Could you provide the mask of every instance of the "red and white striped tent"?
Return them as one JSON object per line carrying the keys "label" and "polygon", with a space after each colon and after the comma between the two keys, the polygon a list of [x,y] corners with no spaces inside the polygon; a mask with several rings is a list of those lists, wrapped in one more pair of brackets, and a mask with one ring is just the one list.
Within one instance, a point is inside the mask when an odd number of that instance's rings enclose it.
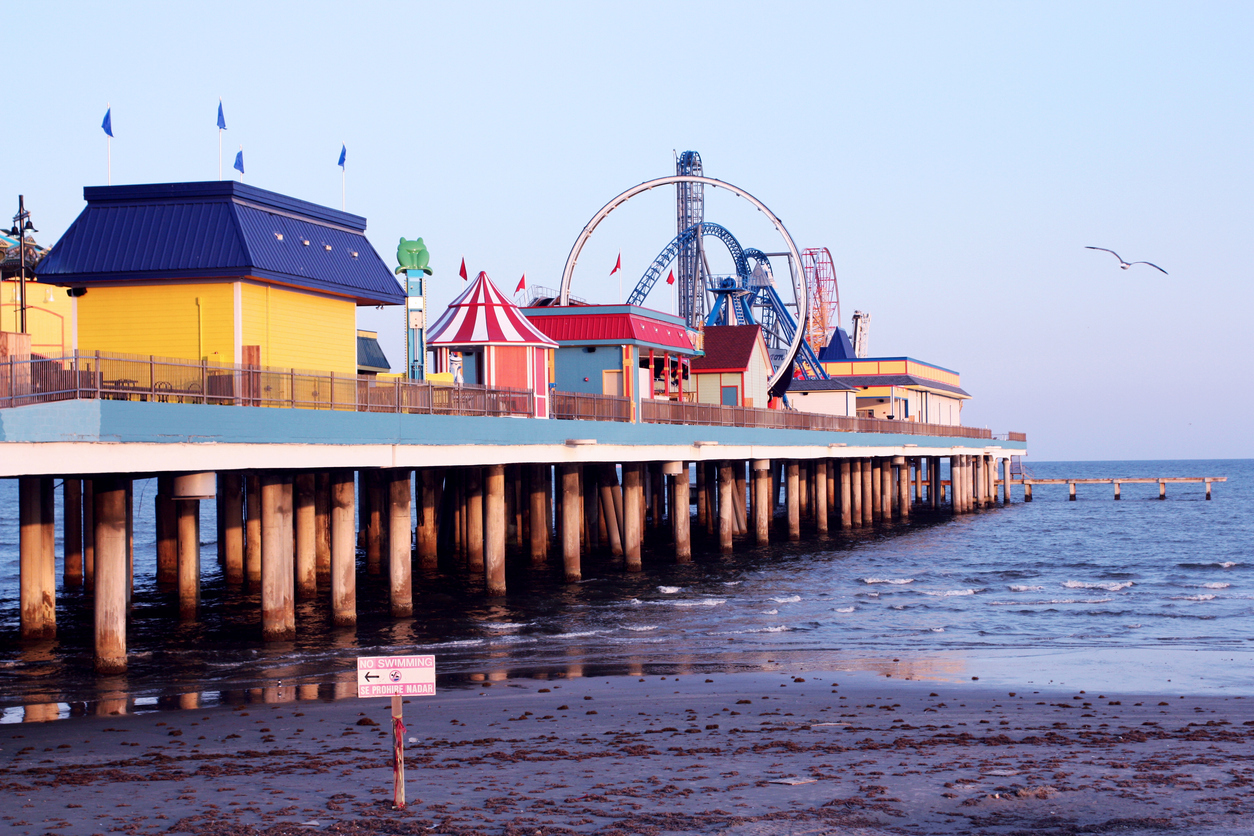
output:
{"label": "red and white striped tent", "polygon": [[[501,388],[527,389],[535,394],[535,417],[547,417],[551,351],[558,345],[538,329],[519,311],[518,307],[495,286],[485,272],[480,272],[468,288],[453,301],[428,332],[428,346],[444,356],[449,351],[462,351],[465,382]],[[437,358],[437,367],[448,367],[446,356]]]}

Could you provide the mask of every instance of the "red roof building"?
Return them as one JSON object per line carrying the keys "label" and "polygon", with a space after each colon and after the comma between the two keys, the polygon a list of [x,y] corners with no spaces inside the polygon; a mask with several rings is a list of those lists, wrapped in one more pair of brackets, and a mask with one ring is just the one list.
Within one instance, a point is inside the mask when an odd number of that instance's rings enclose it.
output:
{"label": "red roof building", "polygon": [[688,363],[698,352],[695,332],[688,331],[685,321],[672,315],[632,305],[574,305],[570,306],[540,306],[521,309],[533,325],[556,343],[554,378],[558,390],[630,397],[636,405],[641,398],[691,399]]}

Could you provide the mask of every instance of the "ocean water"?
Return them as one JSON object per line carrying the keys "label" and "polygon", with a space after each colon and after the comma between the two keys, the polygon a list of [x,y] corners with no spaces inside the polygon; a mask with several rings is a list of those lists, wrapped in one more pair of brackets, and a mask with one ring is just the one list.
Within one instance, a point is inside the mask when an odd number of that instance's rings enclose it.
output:
{"label": "ocean water", "polygon": [[600,675],[771,669],[871,671],[903,678],[1143,691],[1150,693],[1252,693],[1254,681],[1254,460],[1030,463],[1040,478],[1226,476],[1206,502],[1202,484],[1168,485],[1167,499],[1159,502],[1156,485],[1125,485],[1117,503],[1110,485],[1080,486],[1078,502],[1068,502],[1066,486],[1037,486],[1033,500],[957,518],[916,514],[909,523],[832,536],[758,548],[740,544],[729,558],[696,544],[694,564],[675,566],[665,541],[646,547],[644,572],[627,575],[606,556],[585,557],[583,583],[567,586],[554,569],[532,569],[519,555],[508,556],[508,596],[487,599],[479,582],[453,567],[415,576],[416,617],[395,622],[387,614],[383,580],[359,572],[357,629],[331,628],[324,599],[299,605],[297,640],[273,645],[261,643],[257,595],[226,589],[216,563],[212,503],[204,503],[202,617],[198,624],[178,624],[173,593],[155,588],[152,528],[154,481],[136,483],[136,588],[130,630],[130,669],[125,676],[99,680],[91,671],[91,601],[78,590],[58,589],[58,639],[29,646],[18,641],[16,482],[0,482],[0,710],[31,703],[73,703],[126,695],[144,702],[179,693],[218,694],[285,683],[323,686],[355,680],[355,656],[434,652],[441,674],[451,678]]}

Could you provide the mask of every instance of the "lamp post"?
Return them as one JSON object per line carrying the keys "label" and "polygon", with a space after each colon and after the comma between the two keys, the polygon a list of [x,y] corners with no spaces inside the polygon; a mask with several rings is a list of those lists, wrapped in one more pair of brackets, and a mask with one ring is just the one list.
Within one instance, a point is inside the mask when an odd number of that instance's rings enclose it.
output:
{"label": "lamp post", "polygon": [[27,305],[26,282],[25,239],[27,232],[37,232],[30,220],[30,213],[24,208],[24,196],[19,194],[19,209],[13,220],[13,226],[9,232],[10,235],[16,237],[19,243],[20,281],[20,333],[27,333]]}

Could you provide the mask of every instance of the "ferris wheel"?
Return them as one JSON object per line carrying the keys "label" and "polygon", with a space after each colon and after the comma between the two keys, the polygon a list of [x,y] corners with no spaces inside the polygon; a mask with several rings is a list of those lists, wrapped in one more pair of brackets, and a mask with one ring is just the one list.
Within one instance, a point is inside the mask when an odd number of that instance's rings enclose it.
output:
{"label": "ferris wheel", "polygon": [[[688,151],[680,160],[679,171],[695,171],[646,181],[619,194],[593,215],[575,242],[564,267],[558,305],[569,305],[574,268],[584,245],[604,218],[634,197],[661,186],[677,186],[682,215],[679,223],[689,220],[645,272],[627,300],[629,304],[642,304],[668,264],[680,259],[680,311],[692,329],[712,324],[761,324],[775,366],[767,387],[774,393],[783,393],[796,368],[806,377],[826,377],[807,338],[811,296],[800,251],[779,218],[757,198],[733,184],[700,175],[700,158]],[[787,257],[787,299],[778,290],[768,255],[757,249],[745,249],[725,227],[702,220],[692,206],[697,201],[703,214],[704,186],[723,189],[750,203],[767,217],[785,243],[787,251],[769,254]],[[711,276],[704,254],[705,239],[714,237],[726,247],[734,263],[735,275]]]}

